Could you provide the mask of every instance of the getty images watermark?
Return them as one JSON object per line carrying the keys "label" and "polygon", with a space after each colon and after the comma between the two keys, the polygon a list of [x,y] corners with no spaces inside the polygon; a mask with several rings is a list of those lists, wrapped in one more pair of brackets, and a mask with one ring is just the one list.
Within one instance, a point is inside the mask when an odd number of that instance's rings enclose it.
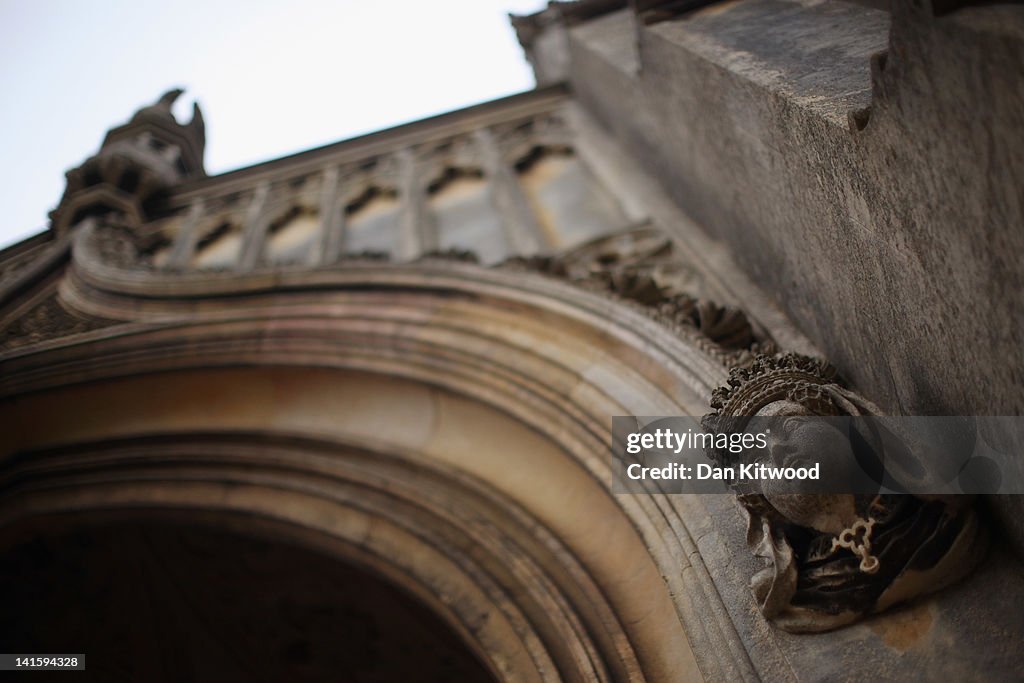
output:
{"label": "getty images watermark", "polygon": [[714,432],[703,429],[698,418],[679,416],[642,417],[621,415],[612,419],[612,486],[615,493],[723,493],[727,491],[822,494],[849,493],[853,494],[904,493],[919,495],[980,494],[1024,494],[1024,466],[1017,456],[1024,447],[1024,417],[907,417],[849,416],[837,417],[791,416],[756,417],[738,422],[734,431],[723,421]]}

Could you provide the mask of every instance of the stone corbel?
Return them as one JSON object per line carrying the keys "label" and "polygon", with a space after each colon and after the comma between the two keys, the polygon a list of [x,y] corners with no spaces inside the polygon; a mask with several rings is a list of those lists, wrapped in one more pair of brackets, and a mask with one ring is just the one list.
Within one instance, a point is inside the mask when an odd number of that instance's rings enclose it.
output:
{"label": "stone corbel", "polygon": [[[907,494],[820,494],[764,486],[760,491],[741,490],[737,483],[737,499],[748,520],[747,541],[753,554],[764,560],[766,566],[751,578],[751,587],[764,616],[785,630],[800,633],[829,631],[943,588],[967,575],[984,555],[987,536],[971,496],[922,496]],[[714,392],[711,405],[715,411],[704,418],[704,430],[713,433],[745,432],[754,416],[784,419],[785,429],[771,429],[767,449],[737,455],[726,449],[712,449],[709,454],[722,467],[755,461],[781,467],[788,463],[832,461],[837,467],[853,459],[845,436],[823,421],[809,421],[806,417],[876,416],[880,413],[870,402],[843,386],[827,362],[791,353],[783,356],[760,356],[747,366],[732,369],[728,383]]]}

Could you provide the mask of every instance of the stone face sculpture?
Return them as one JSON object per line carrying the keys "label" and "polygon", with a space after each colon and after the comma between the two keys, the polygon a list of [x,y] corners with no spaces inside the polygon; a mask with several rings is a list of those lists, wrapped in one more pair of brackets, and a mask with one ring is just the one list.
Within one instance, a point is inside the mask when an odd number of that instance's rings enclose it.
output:
{"label": "stone face sculpture", "polygon": [[[747,542],[752,551],[769,563],[750,582],[763,615],[785,630],[802,633],[827,631],[947,586],[969,573],[982,555],[987,539],[970,496],[799,492],[790,482],[787,488],[767,485],[756,493],[736,487],[738,501],[748,518]],[[776,417],[767,448],[758,455],[715,451],[709,454],[719,465],[732,465],[755,458],[769,458],[776,466],[794,466],[811,461],[830,461],[842,476],[854,476],[848,440],[824,421],[805,419],[811,416],[868,416],[881,414],[871,403],[840,385],[833,370],[823,361],[794,354],[781,356],[759,356],[751,365],[732,369],[729,385],[713,392],[712,407],[717,411],[703,418],[706,432],[743,431],[753,417]],[[841,470],[848,463],[851,473]]]}

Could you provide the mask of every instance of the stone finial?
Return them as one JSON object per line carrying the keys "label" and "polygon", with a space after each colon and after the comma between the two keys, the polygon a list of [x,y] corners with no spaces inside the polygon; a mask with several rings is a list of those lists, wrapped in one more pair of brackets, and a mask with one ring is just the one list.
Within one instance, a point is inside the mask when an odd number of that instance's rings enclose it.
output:
{"label": "stone finial", "polygon": [[188,178],[205,176],[203,157],[205,146],[205,125],[199,105],[194,105],[192,120],[186,124],[179,124],[170,109],[184,91],[172,88],[154,103],[138,110],[127,123],[109,130],[99,151],[76,168],[67,172],[67,185],[60,203],[51,214],[51,227],[61,235],[85,217],[115,212],[139,222],[145,218],[147,202],[162,192]]}

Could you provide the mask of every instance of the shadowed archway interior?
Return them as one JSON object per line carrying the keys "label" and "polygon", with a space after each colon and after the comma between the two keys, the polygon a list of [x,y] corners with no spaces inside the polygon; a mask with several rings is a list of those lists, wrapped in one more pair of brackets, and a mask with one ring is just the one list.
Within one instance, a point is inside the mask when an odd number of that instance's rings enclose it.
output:
{"label": "shadowed archway interior", "polygon": [[172,519],[81,524],[19,542],[0,557],[0,598],[5,606],[0,626],[0,641],[17,651],[36,652],[59,646],[87,653],[88,670],[78,674],[99,681],[350,681],[354,683],[381,683],[393,681],[493,681],[489,671],[433,611],[390,583],[354,565],[300,547]]}

